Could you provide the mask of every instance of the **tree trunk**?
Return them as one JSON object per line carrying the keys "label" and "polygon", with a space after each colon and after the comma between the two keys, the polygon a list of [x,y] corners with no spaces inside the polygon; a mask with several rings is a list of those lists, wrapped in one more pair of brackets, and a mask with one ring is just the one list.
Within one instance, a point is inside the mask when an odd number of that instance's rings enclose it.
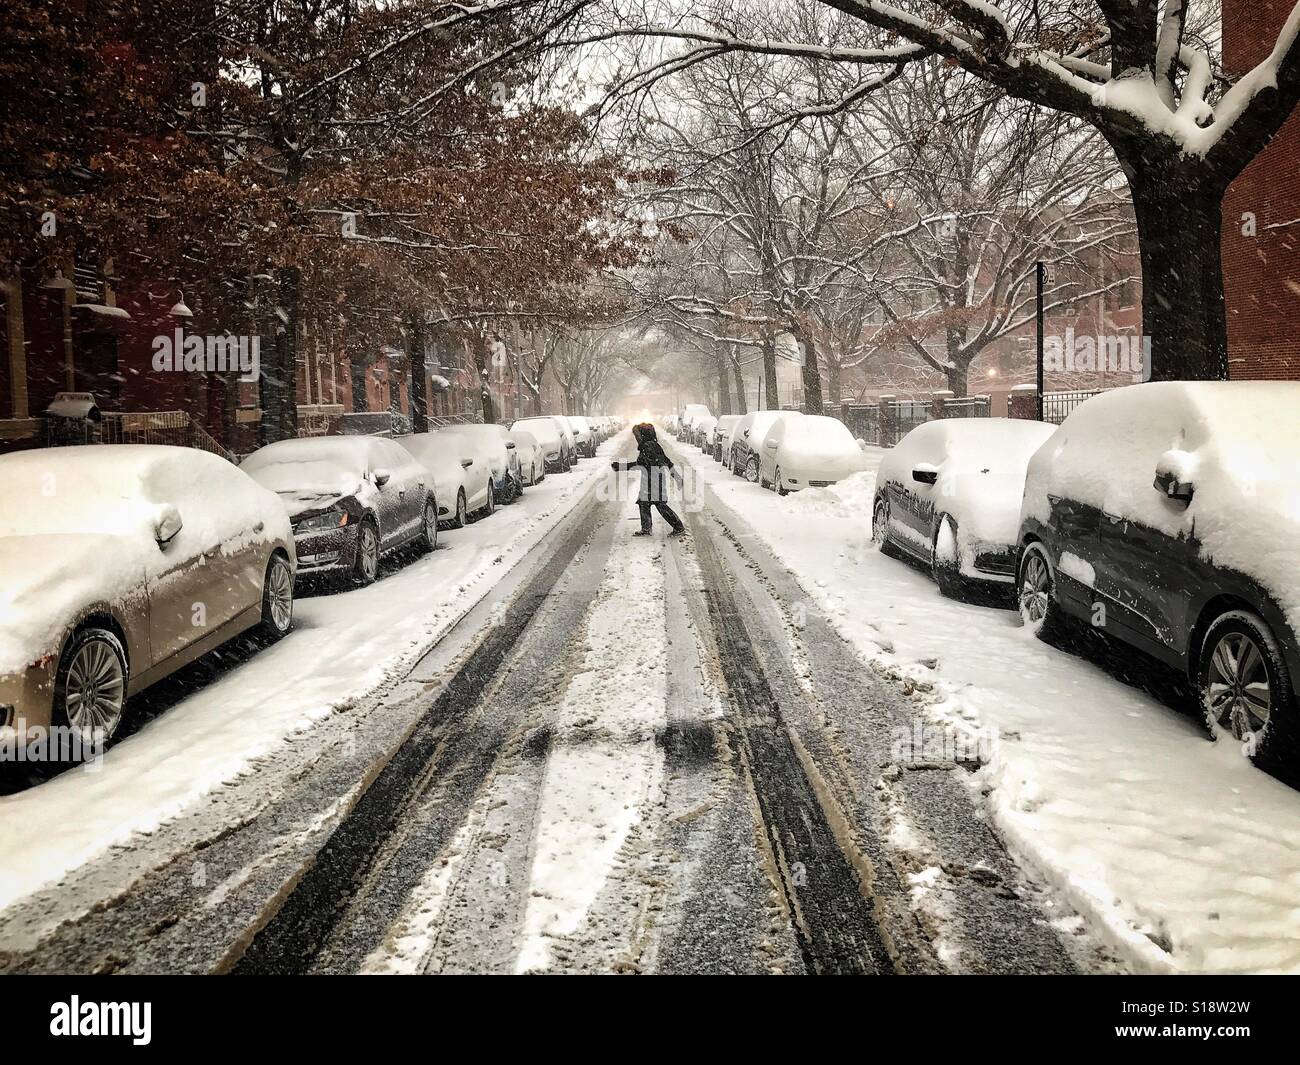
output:
{"label": "tree trunk", "polygon": [[478,378],[480,395],[482,420],[484,424],[492,424],[495,420],[488,373],[487,368],[487,356],[486,352],[487,338],[486,333],[480,333],[475,336],[475,341],[472,345],[474,363]]}
{"label": "tree trunk", "polygon": [[715,348],[715,363],[718,382],[718,412],[719,416],[732,414],[732,410],[727,371],[727,357],[724,349],[720,343]]}
{"label": "tree trunk", "polygon": [[729,355],[731,363],[737,400],[737,413],[743,415],[747,413],[747,400],[743,372],[739,362],[735,359],[734,346]]}
{"label": "tree trunk", "polygon": [[827,358],[827,380],[828,402],[832,409],[837,409],[841,403],[841,384],[842,370],[839,361]]}
{"label": "tree trunk", "polygon": [[261,442],[265,444],[296,437],[296,359],[300,288],[301,280],[297,267],[284,267],[279,270],[277,309],[273,316],[276,327],[270,367],[263,359],[260,378]]}
{"label": "tree trunk", "polygon": [[809,335],[801,328],[796,327],[793,333],[800,346],[801,356],[801,376],[804,395],[803,400],[803,411],[808,414],[819,415],[823,414],[823,400],[817,350],[815,343]]}
{"label": "tree trunk", "polygon": [[424,333],[421,315],[417,314],[410,322],[409,359],[411,377],[410,410],[412,433],[423,433],[428,431],[427,380],[425,364]]}
{"label": "tree trunk", "polygon": [[1152,366],[1140,368],[1154,380],[1226,380],[1228,376],[1227,328],[1221,255],[1223,191],[1212,181],[1193,182],[1176,170],[1146,173],[1140,163],[1129,169],[1140,247],[1143,276],[1143,333],[1151,338]]}
{"label": "tree trunk", "polygon": [[968,393],[968,383],[969,365],[957,363],[950,360],[950,368],[945,371],[948,388],[953,394],[953,398],[965,398]]}
{"label": "tree trunk", "polygon": [[770,330],[765,330],[763,335],[762,354],[764,381],[764,408],[769,409],[775,409],[779,408],[779,403],[776,368],[776,358],[775,339]]}

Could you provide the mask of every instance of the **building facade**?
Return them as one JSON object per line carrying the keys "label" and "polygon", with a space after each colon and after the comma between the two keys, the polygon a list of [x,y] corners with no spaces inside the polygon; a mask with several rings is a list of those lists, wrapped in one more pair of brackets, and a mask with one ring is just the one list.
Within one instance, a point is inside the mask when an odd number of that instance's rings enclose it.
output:
{"label": "building facade", "polygon": [[[1293,113],[1276,137],[1231,185],[1224,202],[1222,255],[1229,336],[1229,374],[1232,379],[1300,379],[1300,124],[1300,114]],[[1293,5],[1292,0],[1223,0],[1224,65],[1229,76],[1240,76],[1268,56]]]}

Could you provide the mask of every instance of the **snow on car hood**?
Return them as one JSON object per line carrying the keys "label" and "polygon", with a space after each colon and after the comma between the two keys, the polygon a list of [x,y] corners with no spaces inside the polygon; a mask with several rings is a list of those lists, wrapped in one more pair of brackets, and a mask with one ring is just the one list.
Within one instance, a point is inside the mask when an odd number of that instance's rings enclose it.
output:
{"label": "snow on car hood", "polygon": [[153,557],[163,553],[145,533],[135,536],[90,533],[0,536],[0,675],[20,671],[42,656],[56,652],[67,626],[91,604],[121,600],[142,589]]}
{"label": "snow on car hood", "polygon": [[867,466],[864,453],[842,422],[832,418],[814,415],[805,415],[791,421],[785,428],[785,434],[778,446],[776,460],[786,475],[797,473],[808,479],[838,479],[864,470]]}
{"label": "snow on car hood", "polygon": [[884,456],[879,469],[879,482],[894,481],[910,492],[920,487],[913,479],[913,470],[922,463],[937,468],[937,479],[930,493],[937,511],[953,516],[963,540],[1013,546],[1018,540],[1021,505],[1028,464],[1044,442],[1052,437],[1055,427],[1040,422],[1000,418],[934,420],[917,427]]}
{"label": "snow on car hood", "polygon": [[248,472],[261,486],[275,493],[283,502],[290,515],[294,517],[309,510],[326,509],[348,496],[359,496],[363,490],[364,479],[355,472],[336,468],[327,463],[305,463],[277,464]]}

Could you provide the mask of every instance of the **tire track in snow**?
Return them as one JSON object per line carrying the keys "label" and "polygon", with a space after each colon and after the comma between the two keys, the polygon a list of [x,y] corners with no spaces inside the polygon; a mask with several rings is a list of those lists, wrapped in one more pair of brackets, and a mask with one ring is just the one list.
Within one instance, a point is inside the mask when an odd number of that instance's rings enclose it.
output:
{"label": "tire track in snow", "polygon": [[626,521],[616,535],[599,597],[587,624],[587,648],[581,670],[572,678],[554,722],[551,747],[538,808],[528,899],[516,972],[540,971],[551,967],[557,943],[578,932],[618,861],[619,852],[633,831],[662,800],[664,757],[655,737],[667,724],[665,589],[662,546],[633,542]]}

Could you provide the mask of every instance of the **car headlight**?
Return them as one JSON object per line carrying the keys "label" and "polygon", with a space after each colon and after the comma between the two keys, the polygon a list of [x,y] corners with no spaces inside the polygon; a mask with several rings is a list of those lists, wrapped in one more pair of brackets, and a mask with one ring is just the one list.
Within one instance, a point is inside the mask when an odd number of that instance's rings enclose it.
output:
{"label": "car headlight", "polygon": [[348,525],[349,517],[347,511],[340,509],[333,509],[303,520],[294,526],[294,532],[306,532],[327,530]]}

